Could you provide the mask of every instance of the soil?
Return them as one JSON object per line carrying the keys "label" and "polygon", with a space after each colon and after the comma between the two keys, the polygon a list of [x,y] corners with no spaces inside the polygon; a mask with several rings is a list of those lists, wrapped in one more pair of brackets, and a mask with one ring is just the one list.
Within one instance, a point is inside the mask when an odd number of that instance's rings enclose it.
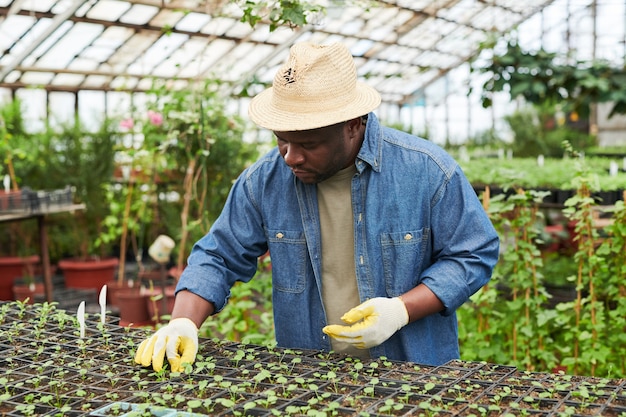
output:
{"label": "soil", "polygon": [[0,400],[0,415],[57,415],[61,417],[89,416],[95,410],[115,403],[146,407],[158,405],[167,408],[155,414],[165,417],[164,412],[187,411],[214,416],[330,415],[337,416],[369,415],[373,417],[406,415],[441,416],[517,416],[602,415],[623,417],[626,413],[626,381],[523,372],[511,367],[485,363],[452,361],[440,367],[377,359],[360,361],[343,355],[238,344],[231,342],[200,339],[197,361],[183,373],[171,375],[166,361],[164,372],[157,373],[134,363],[134,351],[139,343],[155,331],[151,328],[126,329],[113,322],[98,329],[98,320],[89,320],[86,338],[78,338],[76,324],[72,315],[61,310],[51,310],[41,317],[42,305],[36,304],[25,306],[9,304],[10,309],[0,310],[0,337],[3,356],[0,360],[0,374],[9,398]]}

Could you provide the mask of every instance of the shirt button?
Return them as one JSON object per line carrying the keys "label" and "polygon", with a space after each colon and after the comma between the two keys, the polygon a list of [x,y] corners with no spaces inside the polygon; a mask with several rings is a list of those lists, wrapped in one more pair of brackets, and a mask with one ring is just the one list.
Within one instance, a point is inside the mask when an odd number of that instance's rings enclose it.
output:
{"label": "shirt button", "polygon": [[276,238],[281,239],[284,237],[284,234],[279,232],[280,233],[276,233]]}
{"label": "shirt button", "polygon": [[414,237],[409,233],[408,233],[404,236],[404,240],[410,240]]}

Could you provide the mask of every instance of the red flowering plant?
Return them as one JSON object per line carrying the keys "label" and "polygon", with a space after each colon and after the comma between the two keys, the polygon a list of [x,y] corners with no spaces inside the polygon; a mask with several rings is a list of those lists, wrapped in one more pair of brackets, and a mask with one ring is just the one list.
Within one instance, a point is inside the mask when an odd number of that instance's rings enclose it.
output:
{"label": "red flowering plant", "polygon": [[140,269],[143,269],[142,258],[142,249],[147,238],[146,230],[152,223],[155,214],[158,173],[164,165],[163,161],[159,162],[159,153],[152,145],[166,136],[162,112],[155,110],[148,110],[144,112],[134,112],[139,116],[122,118],[119,123],[119,130],[125,136],[116,150],[116,169],[113,181],[106,185],[106,197],[110,207],[109,215],[104,219],[104,230],[98,238],[98,243],[112,243],[118,241],[120,250],[119,258],[118,283],[122,283],[125,278],[126,255],[131,247]]}
{"label": "red flowering plant", "polygon": [[[164,117],[161,128],[164,136],[152,135],[147,139],[160,157],[159,162],[165,164],[159,172],[162,177],[161,190],[170,197],[167,201],[161,201],[160,211],[166,218],[158,223],[168,228],[159,232],[173,237],[177,244],[174,250],[176,266],[171,270],[174,276],[184,268],[186,259],[194,242],[207,232],[212,222],[221,210],[234,179],[257,154],[257,144],[244,142],[244,123],[238,116],[227,112],[226,105],[228,99],[224,94],[219,81],[209,79],[202,82],[193,83],[183,90],[173,90],[155,86],[160,112]],[[152,114],[152,121],[158,123],[160,114]]]}
{"label": "red flowering plant", "polygon": [[186,259],[194,242],[206,233],[225,202],[233,180],[257,155],[257,143],[244,142],[244,125],[239,116],[230,114],[226,110],[227,99],[221,94],[219,81],[207,80],[180,90],[174,90],[156,83],[150,92],[152,100],[146,106],[146,110],[133,112],[136,116],[121,118],[120,127],[126,134],[122,149],[118,150],[118,160],[123,173],[110,189],[111,215],[106,221],[110,233],[106,238],[119,239],[123,249],[129,242],[137,249],[136,254],[140,258],[142,248],[150,245],[158,235],[165,234],[177,241],[173,251],[175,266],[170,270],[174,276],[184,268]]}

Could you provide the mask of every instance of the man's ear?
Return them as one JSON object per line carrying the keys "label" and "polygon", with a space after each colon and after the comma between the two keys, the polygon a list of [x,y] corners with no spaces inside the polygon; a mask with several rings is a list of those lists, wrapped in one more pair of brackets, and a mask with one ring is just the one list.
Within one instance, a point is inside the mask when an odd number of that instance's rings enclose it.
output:
{"label": "man's ear", "polygon": [[362,126],[363,126],[361,117],[359,117],[350,120],[346,122],[350,135],[353,136],[358,135]]}

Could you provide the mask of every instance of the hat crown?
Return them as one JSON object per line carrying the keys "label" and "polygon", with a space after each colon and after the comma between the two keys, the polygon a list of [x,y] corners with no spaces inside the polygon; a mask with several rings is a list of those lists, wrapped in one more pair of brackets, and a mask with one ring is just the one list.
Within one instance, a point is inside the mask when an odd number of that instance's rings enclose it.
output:
{"label": "hat crown", "polygon": [[367,114],[378,106],[381,101],[380,94],[373,88],[357,80],[357,72],[354,60],[349,50],[344,45],[337,43],[326,45],[319,45],[307,42],[292,45],[288,58],[275,75],[272,86],[251,99],[248,111],[251,118],[257,125],[275,131],[294,131],[314,129],[335,124]]}
{"label": "hat crown", "polygon": [[291,110],[295,106],[299,106],[302,112],[307,112],[307,106],[311,106],[311,111],[317,111],[321,102],[328,108],[339,108],[350,102],[356,89],[357,75],[356,68],[352,56],[346,47],[337,43],[329,45],[319,45],[308,43],[295,44],[291,49],[289,58],[276,74],[273,83],[274,92],[273,103],[276,107],[285,110]]}

